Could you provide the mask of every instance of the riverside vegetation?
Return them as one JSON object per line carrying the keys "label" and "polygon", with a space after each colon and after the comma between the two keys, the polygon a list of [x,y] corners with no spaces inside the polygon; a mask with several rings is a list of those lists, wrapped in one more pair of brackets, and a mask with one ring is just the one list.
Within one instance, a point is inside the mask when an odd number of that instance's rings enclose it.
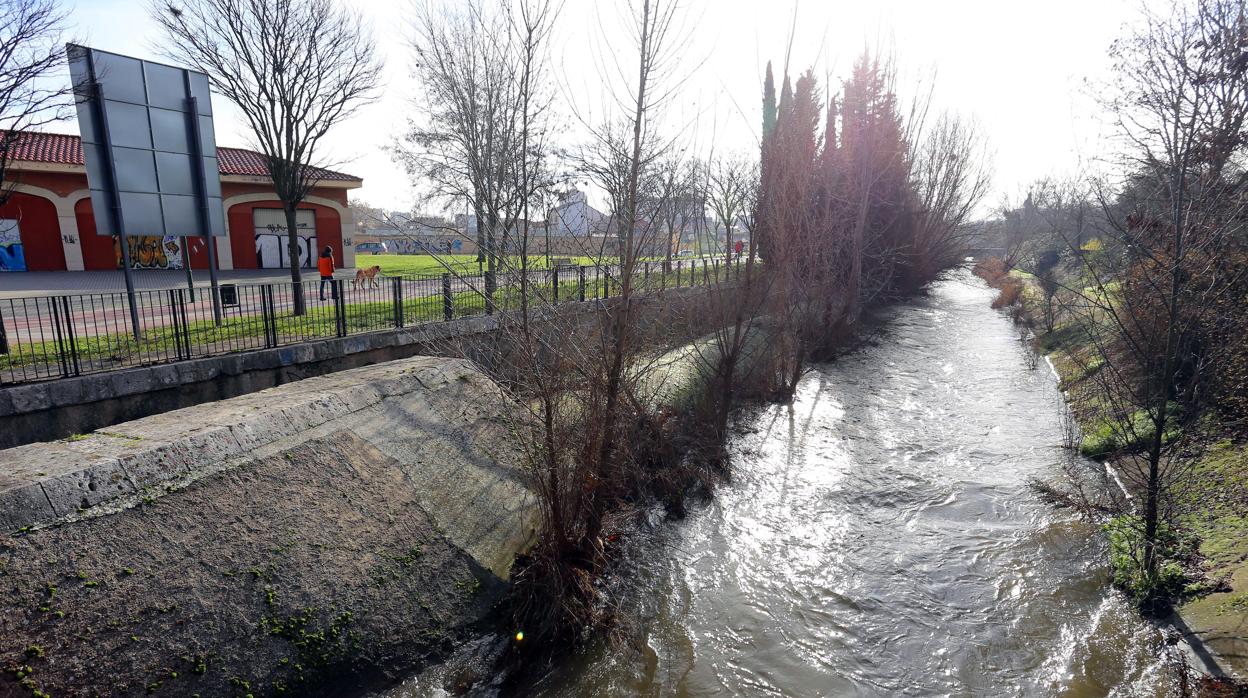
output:
{"label": "riverside vegetation", "polygon": [[[1242,1],[1194,0],[1144,15],[1110,48],[1114,74],[1100,92],[1120,144],[1115,174],[1042,180],[1031,186],[1021,207],[1006,206],[999,219],[983,225],[982,235],[1003,253],[979,263],[975,271],[1000,291],[992,306],[1009,310],[1037,351],[1050,357],[1072,409],[1066,444],[1071,454],[1058,478],[1033,484],[1042,498],[1101,522],[1109,541],[1112,581],[1147,615],[1165,616],[1176,606],[1182,619],[1214,636],[1229,662],[1243,656],[1248,600],[1248,401],[1248,350],[1242,338],[1248,330],[1248,178],[1244,161],[1248,151],[1248,30]],[[1208,691],[1248,689],[1206,684]],[[1091,467],[1075,453],[1106,464]]]}
{"label": "riverside vegetation", "polygon": [[[614,637],[630,623],[611,591],[622,548],[639,520],[657,513],[680,517],[687,497],[705,496],[732,471],[725,447],[731,411],[745,400],[788,401],[812,362],[829,359],[872,307],[911,296],[961,260],[961,227],[987,187],[984,152],[973,128],[953,114],[934,116],[924,101],[907,106],[894,88],[896,71],[889,59],[865,54],[856,62],[841,91],[824,95],[812,70],[777,82],[769,64],[762,92],[762,138],[756,155],[692,158],[681,135],[664,132],[662,114],[679,83],[682,13],[678,2],[641,0],[628,13],[633,82],[614,95],[621,111],[602,121],[583,119],[590,138],[569,154],[550,147],[554,124],[546,45],[554,16],[547,2],[520,3],[517,9],[485,2],[466,12],[432,4],[415,22],[416,75],[424,90],[411,130],[396,148],[400,161],[421,181],[434,181],[436,196],[469,198],[480,225],[477,236],[487,270],[524,279],[531,260],[501,250],[530,248],[529,207],[540,211],[565,167],[606,192],[610,235],[581,238],[584,256],[618,258],[618,289],[598,306],[602,320],[586,327],[571,313],[559,313],[544,288],[521,289],[518,306],[499,316],[498,341],[482,362],[525,409],[510,424],[543,516],[537,544],[516,562],[507,617],[512,639],[502,657],[517,687],[556,654],[603,633]],[[672,265],[673,239],[689,239],[722,255],[726,272],[699,285],[700,302],[684,315],[653,322],[647,308],[664,308],[665,298],[637,272],[644,259]],[[707,216],[712,214],[729,234],[717,236]],[[453,688],[463,690],[493,677],[479,676]],[[670,395],[671,384],[693,385],[684,395]],[[692,372],[695,380],[677,380],[672,371]],[[733,230],[744,230],[741,249],[735,248]]]}

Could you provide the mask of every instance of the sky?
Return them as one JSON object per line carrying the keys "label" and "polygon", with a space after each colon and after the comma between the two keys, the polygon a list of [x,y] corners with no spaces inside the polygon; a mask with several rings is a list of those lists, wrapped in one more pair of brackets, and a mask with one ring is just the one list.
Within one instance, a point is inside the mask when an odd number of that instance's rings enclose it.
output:
{"label": "sky", "polygon": [[[866,49],[891,51],[899,68],[899,87],[903,99],[931,90],[934,107],[955,111],[977,121],[992,159],[994,186],[979,211],[986,215],[1005,199],[1020,201],[1028,183],[1040,177],[1074,173],[1105,152],[1108,133],[1095,103],[1096,86],[1107,78],[1109,45],[1138,14],[1138,0],[940,0],[683,0],[680,61],[672,78],[681,85],[668,108],[666,126],[682,135],[693,153],[751,153],[757,147],[764,65],[772,60],[778,78],[787,57],[791,75],[812,68],[827,89],[837,90],[856,56]],[[408,47],[410,0],[340,0],[361,13],[373,32],[384,61],[384,86],[376,101],[330,133],[322,159],[365,180],[353,197],[386,209],[438,212],[444,205],[428,200],[386,151],[419,108],[419,89],[410,76],[411,52]],[[568,146],[585,136],[577,118],[602,119],[606,102],[598,55],[629,50],[620,22],[623,0],[564,0],[550,52],[560,98],[557,106]],[[159,61],[161,35],[143,0],[61,0],[69,16],[69,38],[100,49]],[[245,147],[251,143],[245,124],[234,106],[213,95],[217,141],[222,145]],[[49,130],[78,132],[71,120]]]}

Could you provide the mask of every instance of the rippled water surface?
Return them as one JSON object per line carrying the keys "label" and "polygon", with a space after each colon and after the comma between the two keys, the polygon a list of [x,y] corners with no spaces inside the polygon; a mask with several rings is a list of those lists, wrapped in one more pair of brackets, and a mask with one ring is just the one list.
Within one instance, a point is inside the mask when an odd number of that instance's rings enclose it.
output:
{"label": "rippled water surface", "polygon": [[641,546],[633,595],[639,633],[633,647],[601,648],[548,676],[537,689],[547,695],[1156,695],[1155,630],[1135,617],[1106,586],[1101,544],[1089,527],[1052,513],[1027,490],[1027,478],[1050,474],[1059,458],[1061,397],[1046,364],[1030,369],[1011,323],[988,306],[992,294],[975,278],[961,274],[934,287],[928,296],[892,310],[882,335],[871,345],[817,369],[804,379],[793,406],[776,406],[741,416],[734,481],[718,490],[714,500],[681,522],[663,527]]}
{"label": "rippled water surface", "polygon": [[[600,646],[560,666],[525,692],[549,696],[712,695],[860,696],[922,695],[1045,696],[1158,696],[1157,631],[1137,618],[1107,586],[1102,544],[1092,528],[1051,511],[1029,492],[1028,478],[1052,474],[1060,457],[1062,399],[1047,365],[1031,368],[1013,326],[988,305],[993,293],[962,271],[921,298],[890,310],[879,339],[833,363],[819,366],[803,380],[794,404],[743,412],[737,418],[733,480],[681,522],[661,524],[634,546],[624,579],[626,615],[634,619],[632,642]],[[419,678],[391,695],[438,693]]]}

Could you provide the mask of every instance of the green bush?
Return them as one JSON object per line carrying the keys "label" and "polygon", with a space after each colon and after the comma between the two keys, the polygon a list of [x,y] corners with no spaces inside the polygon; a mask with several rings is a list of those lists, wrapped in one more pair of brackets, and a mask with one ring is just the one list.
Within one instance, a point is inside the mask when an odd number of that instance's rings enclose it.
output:
{"label": "green bush", "polygon": [[1143,568],[1144,548],[1144,525],[1140,516],[1122,515],[1112,519],[1103,526],[1109,540],[1109,559],[1113,585],[1130,596],[1137,605],[1145,609],[1163,608],[1172,600],[1183,595],[1188,577],[1179,561],[1190,558],[1197,548],[1197,541],[1189,536],[1183,536],[1167,523],[1159,523],[1156,555],[1158,560],[1157,569],[1150,574]]}
{"label": "green bush", "polygon": [[[1099,419],[1085,428],[1080,449],[1084,456],[1092,458],[1103,457],[1119,451],[1134,451],[1144,447],[1152,440],[1154,429],[1148,411],[1138,410],[1131,416],[1131,427],[1125,435],[1121,423],[1107,419]],[[1180,411],[1178,404],[1172,402],[1167,405],[1168,418],[1164,441],[1168,443],[1177,438],[1181,432],[1178,422]]]}

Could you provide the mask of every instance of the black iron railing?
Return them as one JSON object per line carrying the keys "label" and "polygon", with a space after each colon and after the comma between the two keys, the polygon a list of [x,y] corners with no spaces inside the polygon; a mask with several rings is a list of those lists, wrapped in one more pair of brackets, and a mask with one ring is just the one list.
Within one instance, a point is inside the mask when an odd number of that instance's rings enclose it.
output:
{"label": "black iron railing", "polygon": [[[618,266],[596,265],[501,271],[496,273],[383,276],[358,284],[342,278],[322,287],[319,281],[303,282],[304,314],[296,315],[294,287],[291,283],[225,284],[221,286],[222,322],[214,322],[212,299],[206,290],[192,295],[184,288],[135,292],[138,327],[133,327],[126,292],[117,292],[0,299],[0,384],[47,380],[296,344],[322,338],[337,337],[481,315],[518,306],[522,289],[536,302],[545,304],[581,301],[618,295],[621,282]],[[700,285],[723,279],[732,271],[722,258],[684,258],[638,263],[632,282],[639,292]],[[487,298],[486,289],[493,286],[493,294]]]}

